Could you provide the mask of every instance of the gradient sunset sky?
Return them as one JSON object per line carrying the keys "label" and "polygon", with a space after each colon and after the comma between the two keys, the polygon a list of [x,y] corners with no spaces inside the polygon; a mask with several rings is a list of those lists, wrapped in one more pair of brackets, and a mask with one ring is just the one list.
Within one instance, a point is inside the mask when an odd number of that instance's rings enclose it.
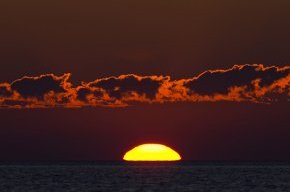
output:
{"label": "gradient sunset sky", "polygon": [[30,0],[5,0],[0,3],[0,160],[121,160],[124,153],[129,149],[139,144],[152,142],[165,144],[172,147],[182,155],[184,160],[290,160],[290,13],[290,0],[255,0],[251,1],[215,0],[121,0],[84,0],[80,1]]}

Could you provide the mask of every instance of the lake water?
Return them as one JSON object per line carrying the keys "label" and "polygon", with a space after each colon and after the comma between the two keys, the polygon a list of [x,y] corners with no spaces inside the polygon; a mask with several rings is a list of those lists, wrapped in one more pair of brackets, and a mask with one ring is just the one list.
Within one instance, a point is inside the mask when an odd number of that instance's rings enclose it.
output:
{"label": "lake water", "polygon": [[4,163],[0,164],[0,192],[60,192],[73,191],[77,192],[118,191],[136,191],[141,192],[166,191],[186,191],[197,192],[202,191],[206,192],[221,191],[226,191],[230,192],[237,191],[255,191],[259,192],[268,191],[290,191],[290,164],[280,163],[209,163],[188,162],[168,163],[137,163],[115,162],[64,162],[60,163]]}

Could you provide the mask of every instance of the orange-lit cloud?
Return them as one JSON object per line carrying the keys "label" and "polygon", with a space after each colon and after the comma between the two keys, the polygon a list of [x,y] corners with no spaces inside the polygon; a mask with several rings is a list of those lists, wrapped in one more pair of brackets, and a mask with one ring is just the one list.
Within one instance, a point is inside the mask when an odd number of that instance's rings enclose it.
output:
{"label": "orange-lit cloud", "polygon": [[101,78],[91,82],[84,82],[79,85],[74,86],[69,80],[71,74],[69,73],[59,76],[52,74],[48,74],[35,77],[25,77],[16,80],[11,83],[0,83],[0,104],[1,108],[35,108],[58,107],[80,107],[89,106],[122,107],[139,103],[150,103],[183,102],[216,102],[221,101],[269,103],[284,101],[288,102],[290,95],[290,66],[281,67],[273,66],[267,67],[261,64],[247,65],[236,65],[229,69],[222,69],[206,71],[195,77],[187,79],[171,80],[170,76],[141,76],[132,74],[115,77]]}

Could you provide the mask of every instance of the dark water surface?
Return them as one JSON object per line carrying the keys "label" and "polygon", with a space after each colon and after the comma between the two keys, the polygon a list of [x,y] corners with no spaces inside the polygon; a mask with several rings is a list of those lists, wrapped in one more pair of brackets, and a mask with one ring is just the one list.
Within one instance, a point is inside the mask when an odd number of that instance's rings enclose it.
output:
{"label": "dark water surface", "polygon": [[259,192],[268,191],[290,191],[290,164],[282,163],[209,163],[188,162],[170,163],[136,163],[114,162],[73,162],[51,163],[6,163],[2,162],[0,165],[0,191],[3,192],[59,192],[74,191],[78,192],[109,191],[147,191],[190,191],[194,192],[203,191],[207,192],[220,191],[255,191]]}

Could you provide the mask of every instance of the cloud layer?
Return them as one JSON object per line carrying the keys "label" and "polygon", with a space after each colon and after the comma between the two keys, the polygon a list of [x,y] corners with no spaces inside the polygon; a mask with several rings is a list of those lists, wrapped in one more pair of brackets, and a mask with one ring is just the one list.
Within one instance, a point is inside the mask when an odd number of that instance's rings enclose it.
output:
{"label": "cloud layer", "polygon": [[140,103],[190,102],[213,102],[224,101],[265,103],[270,104],[276,102],[288,102],[290,97],[290,66],[281,67],[273,66],[267,67],[261,64],[250,65],[246,64],[244,65],[236,65],[231,68],[206,71],[197,76],[186,79],[173,80],[168,76],[142,76],[131,74],[114,77],[103,78],[90,82],[84,82],[79,85],[74,86],[69,80],[71,74],[67,73],[61,76],[50,74],[41,75],[37,77],[24,77],[16,80],[11,83],[0,83],[0,108],[36,108],[59,107],[80,107],[89,106],[94,107],[98,106],[111,107],[123,107]]}

